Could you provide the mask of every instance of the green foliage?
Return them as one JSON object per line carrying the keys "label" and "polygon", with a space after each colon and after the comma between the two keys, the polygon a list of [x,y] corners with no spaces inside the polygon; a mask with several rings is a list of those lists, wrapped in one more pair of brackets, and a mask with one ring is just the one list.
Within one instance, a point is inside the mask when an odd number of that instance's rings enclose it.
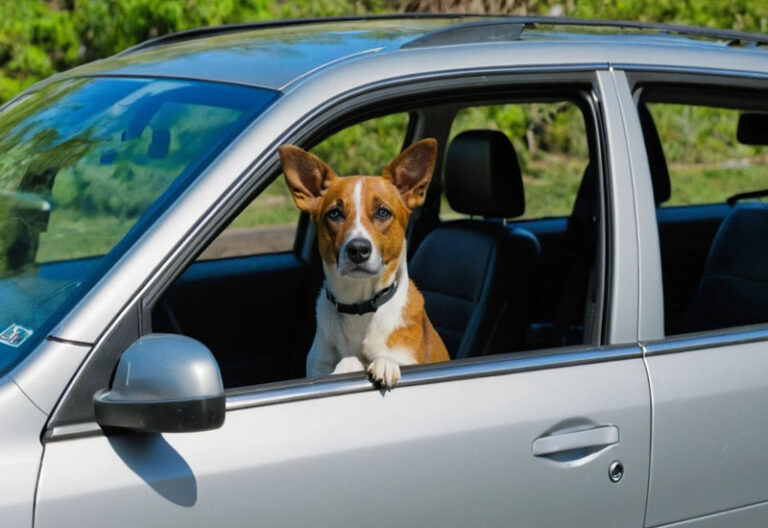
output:
{"label": "green foliage", "polygon": [[268,0],[218,0],[214,2],[197,2],[173,0],[103,0],[97,1],[77,0],[71,15],[78,29],[85,51],[85,59],[90,60],[109,55],[150,38],[165,34],[203,26],[216,25],[247,20],[251,21],[272,18]]}
{"label": "green foliage", "polygon": [[78,58],[79,40],[75,26],[69,13],[55,10],[41,1],[29,0],[0,0],[0,102],[7,100],[18,92],[37,81],[76,63]]}
{"label": "green foliage", "polygon": [[165,34],[199,27],[284,18],[331,16],[377,12],[394,9],[393,2],[386,0],[294,0],[79,0],[0,0],[0,104],[28,86],[57,72],[113,54],[145,40]]}
{"label": "green foliage", "polygon": [[[768,32],[768,3],[762,0],[599,0],[583,1],[574,2],[572,9],[567,10],[567,14],[574,17],[630,20],[671,23],[723,28],[755,32]],[[559,2],[545,2],[551,5]]]}
{"label": "green foliage", "polygon": [[313,153],[322,159],[340,175],[351,175],[355,174],[370,175],[376,175],[380,174],[385,165],[400,152],[405,138],[408,121],[408,114],[393,114],[379,118],[368,120],[345,129],[331,136],[312,149]]}

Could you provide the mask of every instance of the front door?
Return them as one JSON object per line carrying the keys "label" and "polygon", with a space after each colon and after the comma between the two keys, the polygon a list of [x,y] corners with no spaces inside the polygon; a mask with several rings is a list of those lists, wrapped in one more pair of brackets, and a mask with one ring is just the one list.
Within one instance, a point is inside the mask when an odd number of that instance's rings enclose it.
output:
{"label": "front door", "polygon": [[629,160],[620,110],[609,71],[583,75],[591,98],[603,103],[587,120],[593,133],[591,158],[613,182],[605,188],[605,209],[613,215],[599,234],[594,268],[598,284],[610,284],[610,290],[594,296],[606,330],[595,337],[613,345],[584,344],[575,347],[463,359],[435,365],[404,368],[402,382],[390,392],[379,392],[360,374],[301,380],[229,390],[225,425],[216,431],[178,434],[106,433],[97,428],[48,432],[36,503],[36,528],[75,525],[221,527],[286,526],[540,526],[641,527],[645,517],[651,432],[650,393],[640,347],[633,343],[637,335],[638,286],[636,229],[632,193],[628,192]]}
{"label": "front door", "polygon": [[[406,372],[401,386],[385,394],[370,388],[366,380],[354,376],[318,384],[307,381],[271,391],[243,391],[229,395],[226,422],[220,430],[179,434],[110,434],[48,441],[46,445],[38,489],[36,528],[105,525],[113,527],[160,526],[210,527],[297,526],[606,526],[642,526],[645,508],[650,432],[649,394],[645,372],[637,347],[589,350],[455,363],[443,367]],[[616,460],[624,467],[614,469],[615,483],[608,472]]]}

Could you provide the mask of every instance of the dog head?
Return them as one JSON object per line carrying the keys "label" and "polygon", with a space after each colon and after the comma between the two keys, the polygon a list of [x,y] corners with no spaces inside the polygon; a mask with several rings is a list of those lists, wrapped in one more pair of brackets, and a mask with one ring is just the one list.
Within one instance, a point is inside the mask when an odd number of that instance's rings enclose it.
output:
{"label": "dog head", "polygon": [[433,139],[424,139],[412,145],[388,163],[380,176],[357,176],[340,177],[319,158],[295,146],[285,145],[279,149],[282,166],[289,189],[298,208],[311,215],[317,227],[319,251],[327,269],[333,269],[339,275],[352,278],[372,278],[379,275],[384,283],[398,267],[405,243],[406,226],[411,211],[423,204],[436,160],[437,142]]}

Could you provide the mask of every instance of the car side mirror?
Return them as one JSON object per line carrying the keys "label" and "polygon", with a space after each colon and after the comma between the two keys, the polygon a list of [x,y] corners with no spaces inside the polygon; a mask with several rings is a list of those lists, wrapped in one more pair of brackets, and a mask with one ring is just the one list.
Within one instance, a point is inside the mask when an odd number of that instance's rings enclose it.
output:
{"label": "car side mirror", "polygon": [[740,143],[748,145],[768,145],[768,113],[742,113],[739,117],[737,132],[737,139]]}
{"label": "car side mirror", "polygon": [[225,398],[222,380],[217,362],[209,350],[199,341],[185,336],[168,334],[151,334],[141,338],[130,346],[121,356],[110,389],[96,394],[94,401],[96,423],[102,426],[123,428],[147,432],[188,432],[208,430],[221,427],[225,418]]}

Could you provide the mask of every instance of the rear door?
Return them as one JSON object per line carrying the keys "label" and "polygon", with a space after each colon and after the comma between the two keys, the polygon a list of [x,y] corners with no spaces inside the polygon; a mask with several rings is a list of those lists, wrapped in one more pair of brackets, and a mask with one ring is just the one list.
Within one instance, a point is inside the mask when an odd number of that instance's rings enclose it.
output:
{"label": "rear door", "polygon": [[[654,257],[642,269],[642,277],[651,290],[649,299],[657,313],[676,320],[674,324],[654,317],[641,326],[653,404],[652,446],[647,526],[720,526],[765,527],[768,515],[768,430],[766,416],[768,401],[768,318],[760,321],[754,308],[760,306],[765,315],[767,253],[761,243],[746,247],[741,244],[767,228],[768,215],[762,214],[764,222],[716,233],[715,240],[691,237],[689,245],[700,239],[696,252],[710,255],[700,265],[676,272],[693,274],[694,292],[686,294],[661,271],[668,248],[654,234],[657,223],[663,236],[670,214],[647,200],[639,204],[640,224],[650,228],[641,240],[641,251]],[[725,202],[729,195],[768,188],[768,165],[764,160],[765,146],[743,144],[737,141],[739,117],[743,112],[767,112],[768,77],[696,76],[638,70],[628,75],[626,98],[632,89],[636,100],[653,107],[661,141],[670,164],[671,198],[679,225],[694,224],[710,211],[718,209],[725,220],[742,209],[766,211],[760,199],[731,206]],[[638,152],[644,151],[637,117],[628,113],[628,130]],[[636,184],[646,189],[640,196],[649,196],[651,177],[638,162]],[[729,295],[703,296],[712,280],[731,290]],[[664,306],[682,306],[680,313],[664,313]],[[690,130],[690,134],[679,136],[679,129]],[[722,261],[723,247],[729,257]]]}
{"label": "rear door", "polygon": [[[468,359],[433,365],[405,368],[402,382],[390,392],[378,392],[358,373],[228,390],[226,422],[221,429],[209,432],[174,434],[137,434],[103,431],[86,418],[69,421],[55,417],[46,435],[35,513],[36,528],[99,524],[114,526],[383,526],[642,526],[645,514],[650,442],[650,394],[640,348],[636,343],[638,315],[638,256],[629,157],[611,72],[586,71],[574,75],[593,89],[604,177],[604,210],[613,212],[609,222],[604,217],[598,274],[607,291],[600,297],[604,334],[603,344]],[[90,402],[94,394],[78,381],[71,389],[61,408],[76,400]],[[106,357],[120,341],[107,339],[94,353]],[[542,73],[537,66],[535,78],[555,82],[558,71]],[[512,81],[531,82],[525,74],[516,73]]]}

